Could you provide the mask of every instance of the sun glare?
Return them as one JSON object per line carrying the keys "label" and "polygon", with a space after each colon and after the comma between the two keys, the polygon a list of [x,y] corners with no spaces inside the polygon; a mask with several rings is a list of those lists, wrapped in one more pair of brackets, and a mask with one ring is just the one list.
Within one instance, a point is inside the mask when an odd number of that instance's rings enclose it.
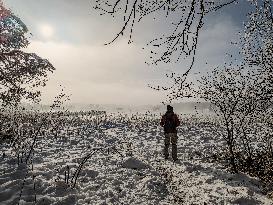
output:
{"label": "sun glare", "polygon": [[43,37],[47,38],[51,38],[54,34],[54,28],[50,25],[46,24],[42,24],[44,25],[41,25],[39,29],[40,29],[40,32]]}

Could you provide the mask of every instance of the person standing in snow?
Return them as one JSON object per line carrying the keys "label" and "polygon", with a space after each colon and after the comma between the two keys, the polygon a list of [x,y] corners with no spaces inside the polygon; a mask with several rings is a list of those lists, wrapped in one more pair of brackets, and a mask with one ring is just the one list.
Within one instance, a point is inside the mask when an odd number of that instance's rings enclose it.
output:
{"label": "person standing in snow", "polygon": [[177,159],[177,129],[176,129],[180,124],[180,122],[177,116],[173,111],[173,107],[169,105],[167,105],[167,112],[162,116],[160,124],[163,128],[164,126],[164,133],[165,137],[164,144],[165,142],[164,153],[165,159],[168,159],[169,155],[168,148],[169,150],[170,141],[172,144],[172,157],[175,162]]}

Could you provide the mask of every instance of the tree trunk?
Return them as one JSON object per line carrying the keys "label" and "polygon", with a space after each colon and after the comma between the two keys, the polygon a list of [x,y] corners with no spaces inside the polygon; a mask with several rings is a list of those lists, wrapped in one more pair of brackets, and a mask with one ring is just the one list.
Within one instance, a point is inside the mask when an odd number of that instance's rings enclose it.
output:
{"label": "tree trunk", "polygon": [[235,161],[235,157],[233,149],[233,141],[232,132],[230,129],[228,132],[228,146],[230,157],[230,164],[232,168],[235,173],[239,173],[238,172]]}

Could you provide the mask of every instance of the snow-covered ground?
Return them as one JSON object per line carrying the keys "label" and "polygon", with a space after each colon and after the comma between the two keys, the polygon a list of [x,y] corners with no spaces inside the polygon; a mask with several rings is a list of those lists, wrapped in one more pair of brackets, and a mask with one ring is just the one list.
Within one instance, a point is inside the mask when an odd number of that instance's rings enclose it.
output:
{"label": "snow-covered ground", "polygon": [[12,155],[9,146],[2,143],[0,149],[5,155],[1,156],[0,163],[0,205],[27,204],[49,205],[92,204],[174,204],[241,204],[245,205],[268,204],[273,204],[273,201],[261,193],[259,181],[244,174],[231,174],[223,167],[216,163],[210,163],[203,159],[205,155],[217,151],[218,147],[223,145],[216,128],[211,124],[199,121],[189,117],[181,116],[182,124],[179,129],[178,152],[179,161],[175,163],[171,160],[164,160],[162,155],[163,143],[163,137],[162,128],[158,126],[159,117],[151,117],[144,115],[139,119],[130,118],[129,122],[112,114],[98,126],[86,123],[79,126],[70,126],[64,127],[62,132],[56,137],[45,135],[39,137],[34,151],[34,155],[28,165],[17,162],[17,158]]}

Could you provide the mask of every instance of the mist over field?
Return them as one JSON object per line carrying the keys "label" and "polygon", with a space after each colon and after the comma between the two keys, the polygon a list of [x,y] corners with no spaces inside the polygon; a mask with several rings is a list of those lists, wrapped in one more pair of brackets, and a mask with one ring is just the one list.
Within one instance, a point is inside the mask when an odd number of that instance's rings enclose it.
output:
{"label": "mist over field", "polygon": [[[133,112],[131,113],[138,112],[145,112],[162,113],[166,112],[166,105],[160,104],[162,105],[129,105],[107,104],[89,104],[79,103],[71,104],[69,103],[64,105],[64,108],[68,110],[69,111],[84,111],[99,110],[109,112]],[[213,111],[210,104],[209,103],[201,102],[181,102],[183,103],[178,103],[172,104],[176,112],[181,113],[189,113],[187,114],[194,113],[213,113]],[[50,110],[50,105],[40,105],[26,104],[22,104],[23,107],[29,110],[34,109],[38,110],[40,109],[46,111]]]}

